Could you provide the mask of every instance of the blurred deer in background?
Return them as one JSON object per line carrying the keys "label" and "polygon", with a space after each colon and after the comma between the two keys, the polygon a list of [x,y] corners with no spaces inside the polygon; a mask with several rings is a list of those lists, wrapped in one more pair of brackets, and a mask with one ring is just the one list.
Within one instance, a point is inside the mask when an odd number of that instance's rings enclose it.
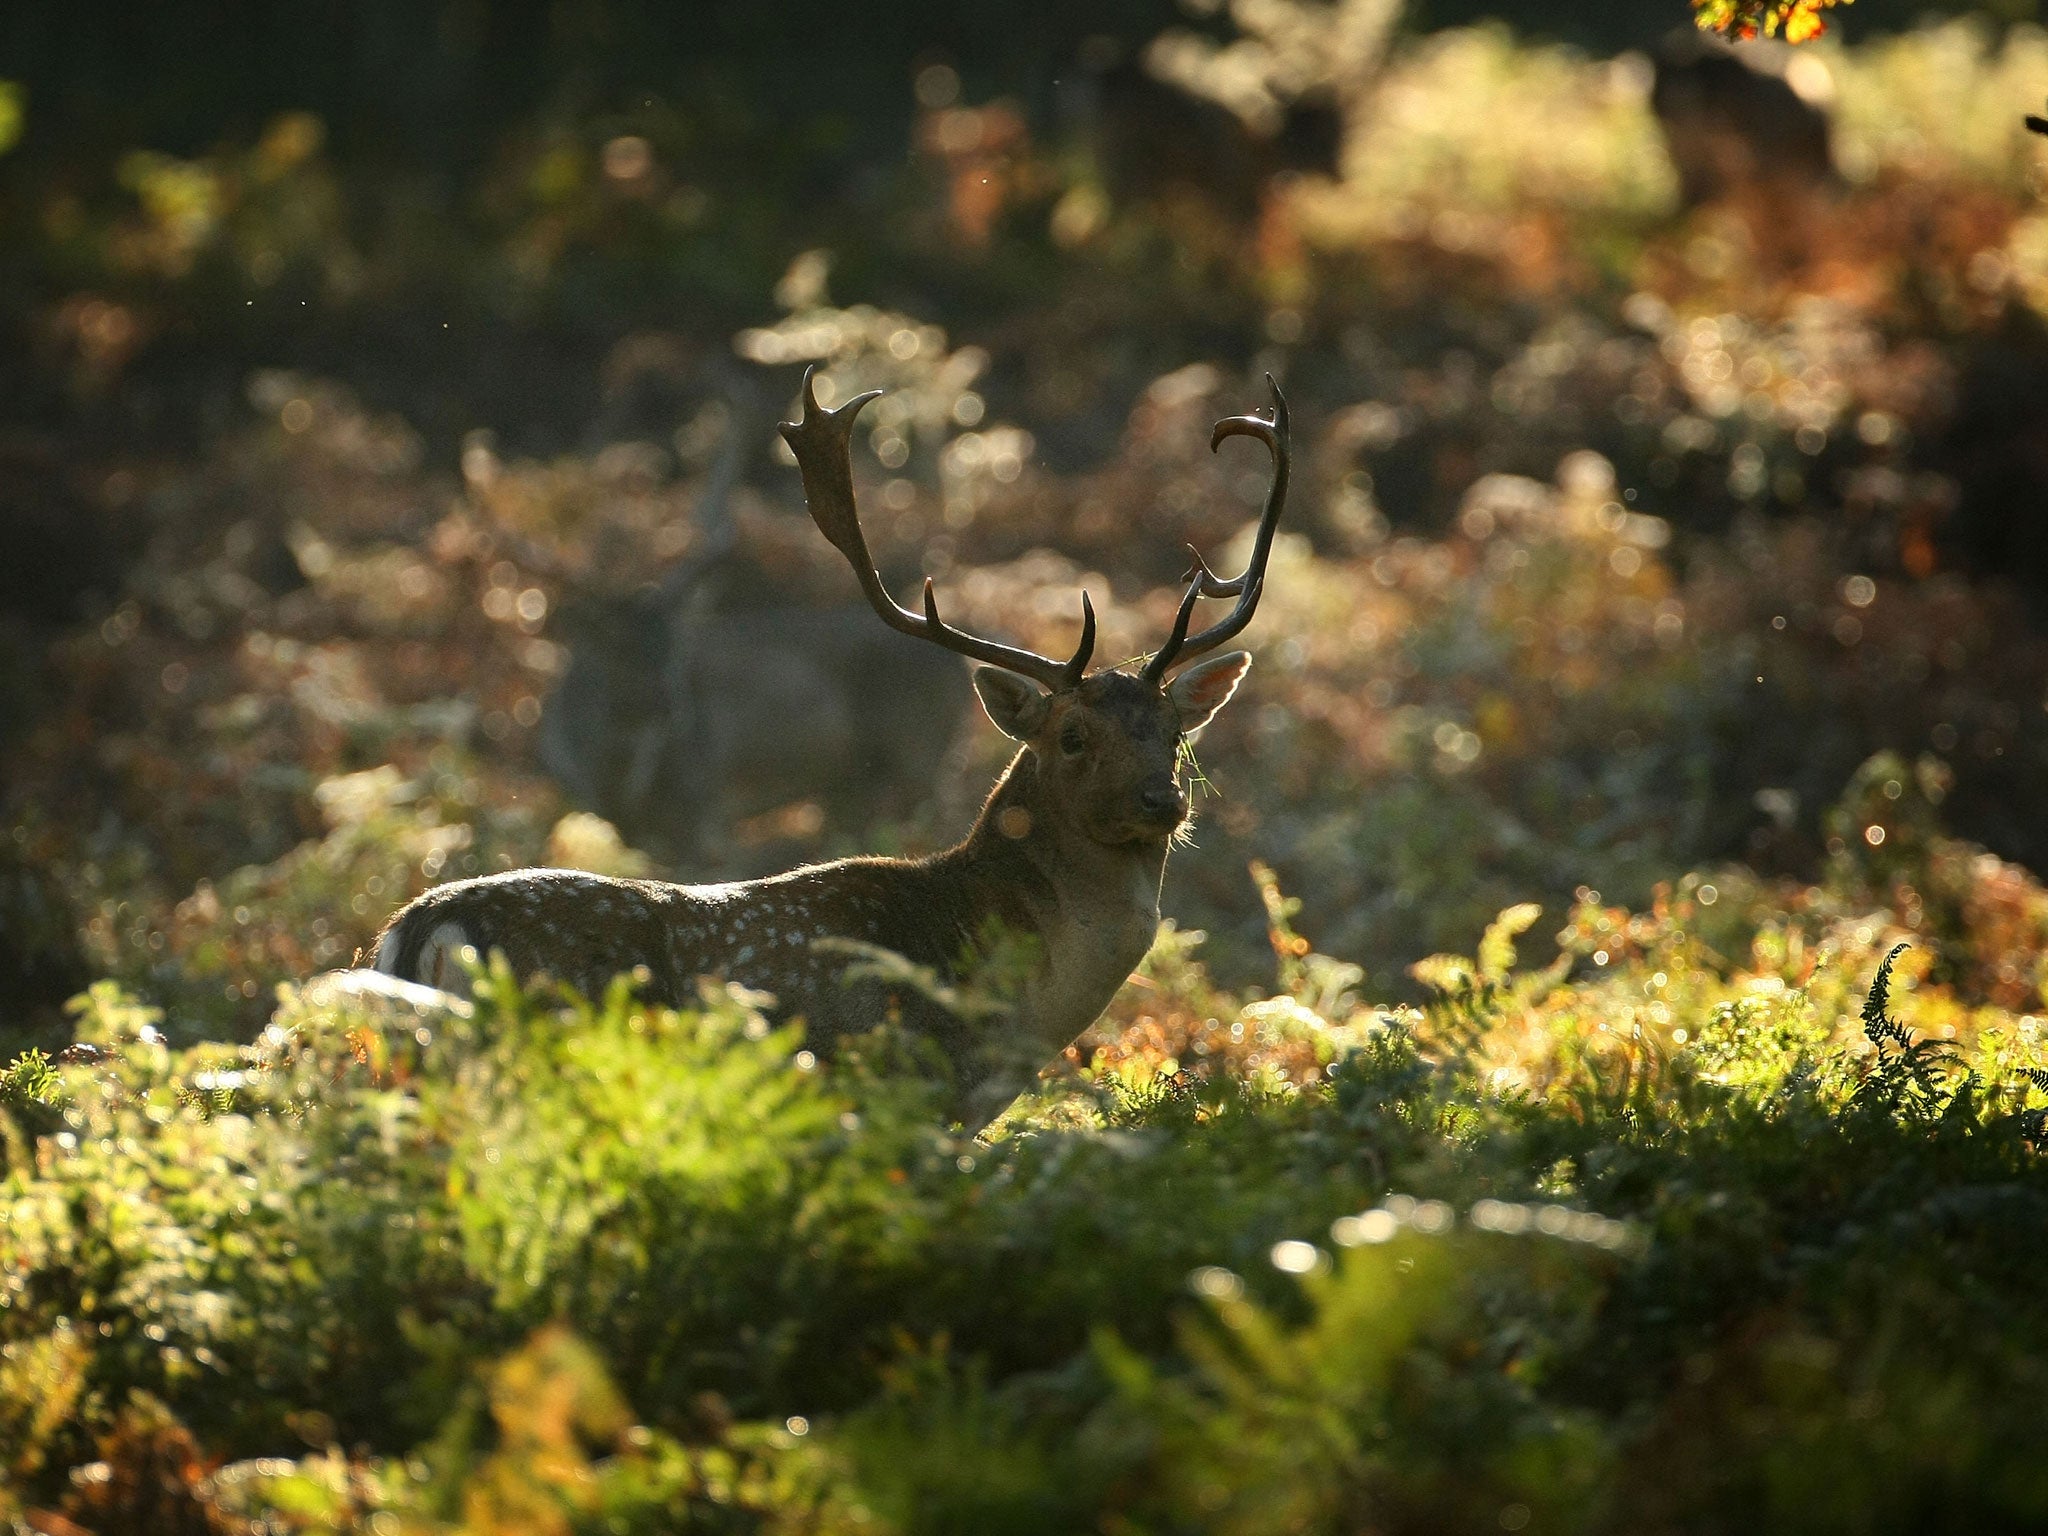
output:
{"label": "blurred deer in background", "polygon": [[[1081,639],[1065,662],[959,631],[942,621],[929,579],[919,614],[897,606],[877,574],[856,514],[849,448],[854,419],[878,391],[823,410],[806,375],[801,420],[780,427],[798,461],[811,518],[852,567],[872,608],[889,627],[979,663],[972,682],[992,722],[1021,745],[962,843],[926,859],[850,858],[738,884],[686,886],[536,869],[452,883],[426,893],[393,916],[375,945],[375,969],[407,981],[466,990],[465,955],[500,953],[519,975],[546,974],[591,996],[630,971],[647,999],[673,1005],[690,999],[697,977],[714,976],[773,993],[777,1016],[804,1019],[810,1048],[826,1054],[840,1038],[898,1019],[935,1044],[952,1068],[954,1112],[975,1128],[987,1122],[1039,1066],[1095,1020],[1154,941],[1167,851],[1190,817],[1180,777],[1187,741],[1230,699],[1251,661],[1241,650],[1201,659],[1241,631],[1255,615],[1288,482],[1287,408],[1276,386],[1271,411],[1225,419],[1214,428],[1212,449],[1233,434],[1259,438],[1273,454],[1274,477],[1245,572],[1221,580],[1196,556],[1168,639],[1139,670],[1088,671],[1096,633],[1093,607],[1083,592]],[[995,962],[1005,966],[1006,996],[985,1007],[971,993]],[[1195,606],[1206,598],[1235,598],[1226,616],[1190,635]]]}
{"label": "blurred deer in background", "polygon": [[1087,39],[1061,93],[1068,113],[1077,122],[1108,196],[1115,204],[1146,203],[1195,249],[1256,249],[1263,260],[1292,260],[1295,239],[1286,209],[1289,185],[1304,176],[1336,179],[1343,175],[1346,136],[1371,110],[1403,12],[1402,0],[1239,0],[1225,7],[1234,39],[1217,40],[1210,26],[1169,28],[1132,53],[1107,34]]}
{"label": "blurred deer in background", "polygon": [[1788,220],[1796,224],[1812,205],[1840,189],[1833,158],[1828,110],[1834,87],[1826,65],[1817,57],[1759,43],[1727,44],[1688,27],[1672,35],[1657,49],[1651,102],[1679,183],[1681,205],[1689,210],[1713,204],[1732,205],[1747,216],[1754,237],[1763,243],[1783,243]]}
{"label": "blurred deer in background", "polygon": [[[579,601],[567,612],[570,664],[545,705],[537,746],[540,762],[575,802],[601,813],[634,842],[689,855],[743,818],[815,797],[836,826],[907,814],[928,794],[963,725],[970,687],[958,662],[935,652],[894,645],[860,605],[804,606],[786,601],[732,612],[721,606],[723,589],[746,579],[730,500],[753,443],[737,424],[727,433],[697,506],[697,541],[660,581],[626,597],[609,594]],[[736,386],[735,421],[747,396]]]}

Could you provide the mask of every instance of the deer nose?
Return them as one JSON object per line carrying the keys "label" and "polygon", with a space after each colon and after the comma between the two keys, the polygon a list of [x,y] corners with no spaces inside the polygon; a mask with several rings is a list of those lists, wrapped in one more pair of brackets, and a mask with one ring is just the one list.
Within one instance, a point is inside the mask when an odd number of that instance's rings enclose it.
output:
{"label": "deer nose", "polygon": [[1147,817],[1163,821],[1170,819],[1176,823],[1185,815],[1186,803],[1184,794],[1176,785],[1148,787],[1140,794],[1140,804]]}

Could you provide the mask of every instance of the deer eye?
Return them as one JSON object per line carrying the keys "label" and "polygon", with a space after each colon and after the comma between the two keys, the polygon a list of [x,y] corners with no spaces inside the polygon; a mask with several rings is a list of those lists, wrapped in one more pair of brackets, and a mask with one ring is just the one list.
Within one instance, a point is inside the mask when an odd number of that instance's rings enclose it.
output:
{"label": "deer eye", "polygon": [[1061,732],[1060,747],[1063,753],[1069,757],[1079,756],[1086,749],[1086,737],[1078,726],[1069,725]]}

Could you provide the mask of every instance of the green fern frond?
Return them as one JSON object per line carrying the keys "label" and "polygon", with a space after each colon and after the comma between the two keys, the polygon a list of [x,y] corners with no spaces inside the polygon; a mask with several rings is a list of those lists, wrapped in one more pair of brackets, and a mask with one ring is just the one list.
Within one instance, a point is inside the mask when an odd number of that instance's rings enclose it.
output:
{"label": "green fern frond", "polygon": [[1903,941],[1893,946],[1880,963],[1860,1015],[1866,1035],[1874,1045],[1881,1047],[1888,1043],[1904,1048],[1911,1047],[1911,1034],[1887,1013],[1892,970],[1897,957],[1911,945]]}

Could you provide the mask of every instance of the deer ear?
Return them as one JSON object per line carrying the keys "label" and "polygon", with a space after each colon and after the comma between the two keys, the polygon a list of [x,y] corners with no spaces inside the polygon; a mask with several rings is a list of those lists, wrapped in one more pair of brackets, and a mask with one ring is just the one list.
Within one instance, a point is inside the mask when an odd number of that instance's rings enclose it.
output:
{"label": "deer ear", "polygon": [[973,683],[986,713],[1000,731],[1018,741],[1028,740],[1043,727],[1049,711],[1050,695],[1029,680],[997,667],[983,666],[974,669]]}
{"label": "deer ear", "polygon": [[1231,698],[1251,663],[1251,656],[1244,651],[1227,653],[1190,668],[1175,678],[1167,691],[1179,714],[1183,735],[1191,735],[1200,730]]}

